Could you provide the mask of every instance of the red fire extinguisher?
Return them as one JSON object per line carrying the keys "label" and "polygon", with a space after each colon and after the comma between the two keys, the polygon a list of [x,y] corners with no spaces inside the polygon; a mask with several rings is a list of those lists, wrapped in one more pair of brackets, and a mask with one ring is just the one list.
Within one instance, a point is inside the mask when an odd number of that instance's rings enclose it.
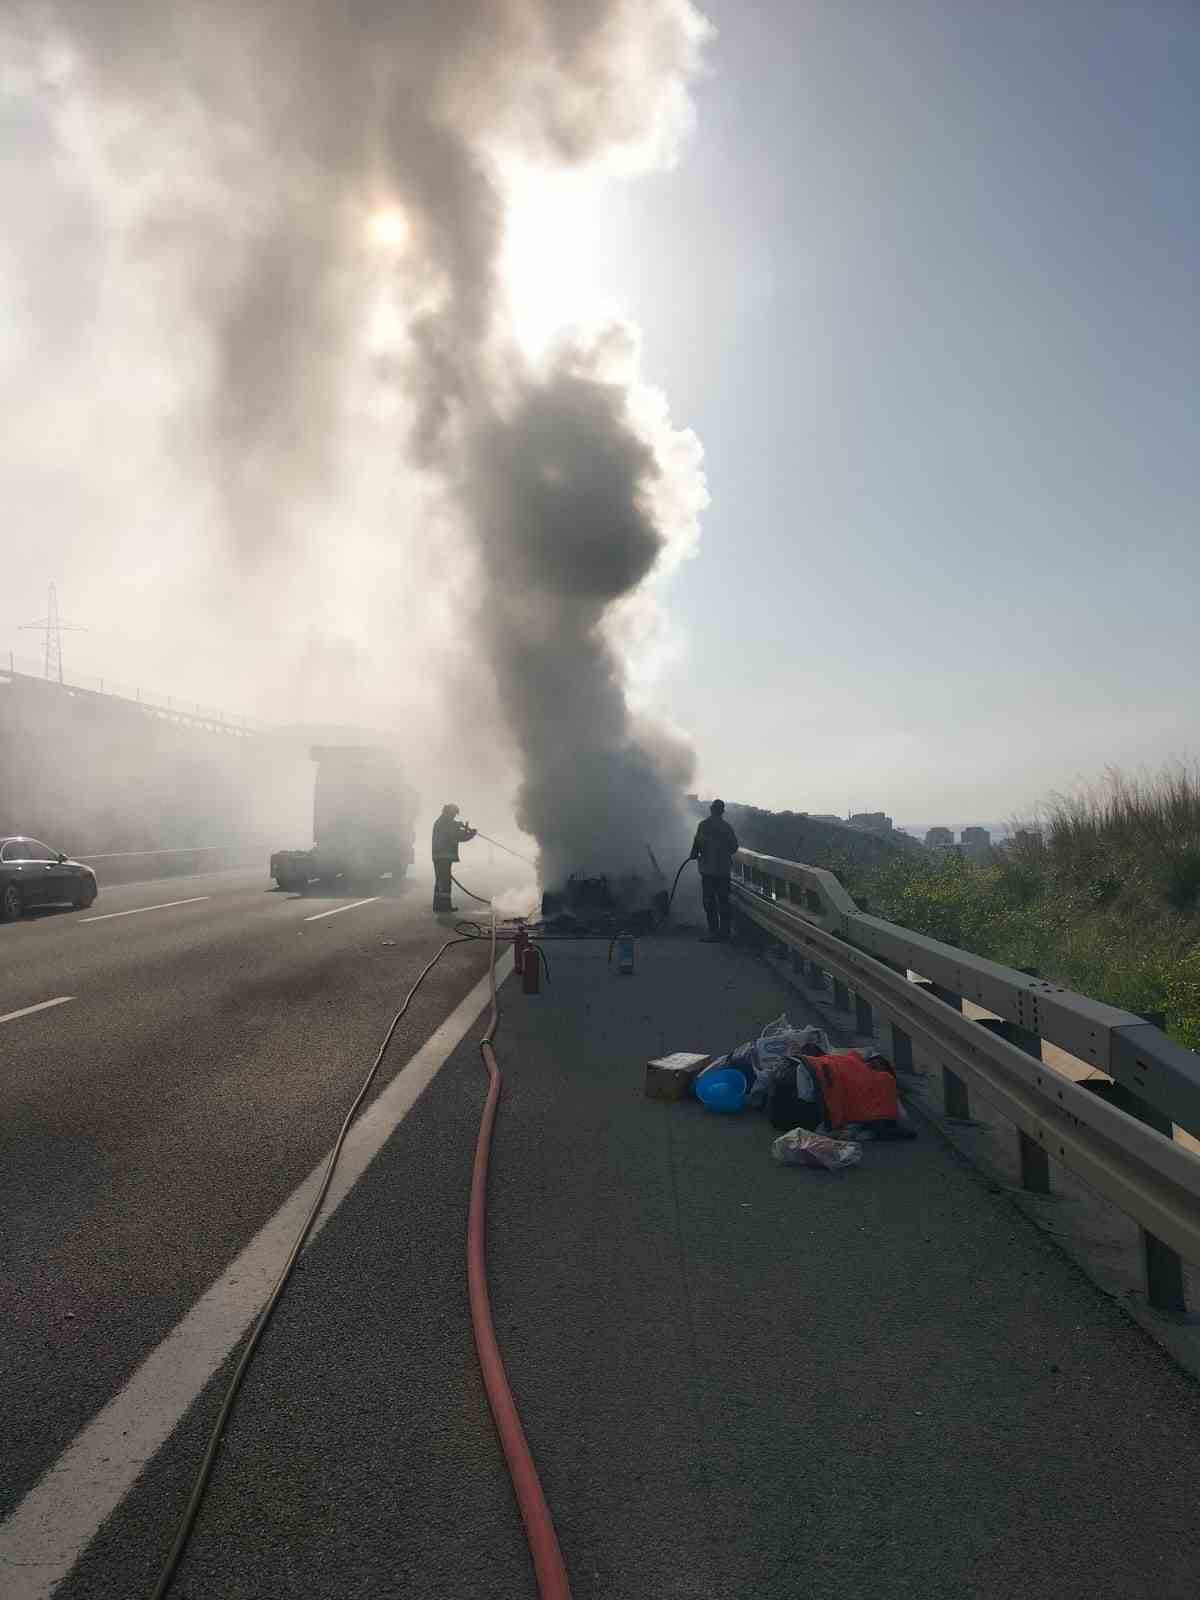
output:
{"label": "red fire extinguisher", "polygon": [[537,994],[539,990],[540,966],[540,955],[538,949],[530,943],[525,950],[523,956],[522,974],[523,978],[523,993],[528,994]]}

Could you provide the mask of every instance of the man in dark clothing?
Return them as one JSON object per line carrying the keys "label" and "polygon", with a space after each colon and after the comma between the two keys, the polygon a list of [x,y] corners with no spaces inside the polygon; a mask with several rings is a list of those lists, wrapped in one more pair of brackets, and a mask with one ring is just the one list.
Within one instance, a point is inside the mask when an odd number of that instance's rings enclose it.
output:
{"label": "man in dark clothing", "polygon": [[704,908],[710,933],[702,942],[728,942],[730,935],[730,879],[732,860],[739,844],[733,829],[724,819],[724,801],[717,799],[711,803],[709,817],[701,821],[697,829],[690,858],[698,861],[702,883]]}
{"label": "man in dark clothing", "polygon": [[452,866],[459,861],[459,845],[474,838],[477,832],[457,820],[459,808],[453,804],[446,804],[434,824],[432,835],[432,854],[435,872],[435,884],[432,909],[436,913],[452,912],[458,909],[451,902],[451,880]]}

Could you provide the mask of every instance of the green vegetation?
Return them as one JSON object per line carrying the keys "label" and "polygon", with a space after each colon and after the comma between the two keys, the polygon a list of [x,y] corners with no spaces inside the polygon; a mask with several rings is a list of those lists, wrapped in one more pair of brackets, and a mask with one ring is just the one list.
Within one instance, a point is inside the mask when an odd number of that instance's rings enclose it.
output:
{"label": "green vegetation", "polygon": [[994,853],[992,864],[972,865],[957,855],[906,857],[872,868],[856,867],[843,877],[851,892],[868,900],[871,910],[923,933],[1015,967],[1035,969],[1042,976],[1100,1000],[1137,1012],[1164,1010],[1171,1035],[1189,1047],[1200,1050],[1200,769],[1179,767],[1151,780],[1132,780],[1114,770],[1102,785],[1077,795],[1053,798],[1041,823],[1023,828]]}

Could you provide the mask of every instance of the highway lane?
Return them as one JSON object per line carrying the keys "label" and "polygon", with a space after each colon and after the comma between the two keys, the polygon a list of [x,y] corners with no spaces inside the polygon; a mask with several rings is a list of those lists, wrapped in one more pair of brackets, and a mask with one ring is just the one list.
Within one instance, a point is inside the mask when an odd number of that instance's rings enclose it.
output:
{"label": "highway lane", "polygon": [[[236,870],[128,884],[104,889],[90,910],[41,909],[0,927],[0,1011],[6,1012],[37,987],[81,971],[100,973],[115,972],[163,942],[181,950],[208,937],[222,938],[236,923],[249,933],[257,924],[264,932],[279,926],[279,907],[290,905],[298,926],[306,913],[352,899],[349,893],[327,898],[315,894],[310,898],[281,895],[260,870]],[[412,896],[414,887],[401,885],[403,898]]]}
{"label": "highway lane", "polygon": [[[1195,1600],[1194,1486],[1200,1471],[1200,1413],[1195,1388],[982,1177],[952,1158],[927,1128],[913,1144],[867,1146],[861,1166],[837,1176],[781,1168],[769,1158],[771,1132],[758,1117],[724,1118],[642,1097],[642,1062],[663,1050],[744,1039],[784,1008],[797,1015],[795,991],[742,951],[646,939],[632,981],[611,972],[603,943],[554,947],[554,981],[535,1002],[506,987],[498,1049],[505,1081],[489,1185],[489,1269],[499,1341],[579,1600],[792,1600],[796,1594],[965,1600]],[[471,1344],[464,1267],[468,1185],[483,1084],[478,1049],[468,1033],[308,1254],[243,1390],[171,1600],[412,1596],[530,1600],[533,1575]],[[55,1600],[122,1600],[150,1594],[229,1375],[232,1358],[187,1413],[67,1578]]]}
{"label": "highway lane", "polygon": [[[286,896],[270,890],[260,872],[238,871],[117,887],[102,895],[91,915],[139,911],[102,922],[52,912],[0,927],[0,1015],[23,1013],[0,1025],[0,1381],[7,1399],[0,1431],[0,1514],[9,1510],[326,1152],[388,1023],[418,971],[451,930],[429,914],[426,886],[410,883],[378,896]],[[485,946],[458,948],[434,971],[393,1043],[374,1092],[380,1091],[485,971]]]}

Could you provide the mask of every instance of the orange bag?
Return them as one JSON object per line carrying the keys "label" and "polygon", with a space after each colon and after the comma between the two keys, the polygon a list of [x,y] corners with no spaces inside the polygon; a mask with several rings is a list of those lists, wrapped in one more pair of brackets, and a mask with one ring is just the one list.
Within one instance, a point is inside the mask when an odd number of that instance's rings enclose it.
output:
{"label": "orange bag", "polygon": [[835,1130],[850,1124],[897,1120],[899,1116],[898,1092],[895,1076],[889,1068],[868,1063],[859,1051],[851,1051],[806,1059],[816,1076],[826,1106],[828,1127]]}

